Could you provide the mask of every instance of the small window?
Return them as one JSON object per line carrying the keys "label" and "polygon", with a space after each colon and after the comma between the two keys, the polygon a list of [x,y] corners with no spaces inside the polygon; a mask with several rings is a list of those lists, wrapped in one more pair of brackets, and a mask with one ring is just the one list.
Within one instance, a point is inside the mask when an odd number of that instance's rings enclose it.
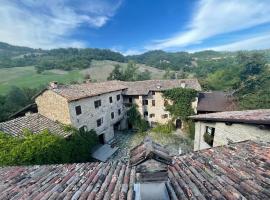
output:
{"label": "small window", "polygon": [[95,103],[94,104],[95,108],[99,108],[101,105],[101,100],[97,100],[93,102]]}
{"label": "small window", "polygon": [[117,97],[117,101],[121,100],[120,99],[120,94],[118,94]]}
{"label": "small window", "polygon": [[129,101],[129,103],[132,103],[132,98],[130,96]]}
{"label": "small window", "polygon": [[152,106],[155,106],[155,100],[152,100]]}
{"label": "small window", "polygon": [[148,100],[143,100],[143,105],[148,105]]}
{"label": "small window", "polygon": [[164,114],[163,116],[162,114],[162,118],[165,118],[163,119],[168,118],[168,114]]}
{"label": "small window", "polygon": [[97,120],[97,127],[100,127],[101,126],[103,122],[103,118],[101,118]]}
{"label": "small window", "polygon": [[114,119],[114,112],[111,112],[111,119]]}
{"label": "small window", "polygon": [[121,109],[118,109],[118,115],[121,115]]}
{"label": "small window", "polygon": [[77,106],[75,107],[76,115],[80,115],[82,113],[81,106]]}
{"label": "small window", "polygon": [[206,125],[206,129],[204,135],[204,141],[212,147],[213,145],[214,140],[215,128],[207,126]]}
{"label": "small window", "polygon": [[152,91],[152,95],[155,95],[155,91]]}
{"label": "small window", "polygon": [[113,101],[112,97],[109,97],[109,102],[112,103]]}
{"label": "small window", "polygon": [[164,100],[164,106],[167,106],[168,105],[168,101],[166,100]]}
{"label": "small window", "polygon": [[150,118],[154,118],[155,116],[155,114],[151,113],[150,116]]}
{"label": "small window", "polygon": [[147,115],[148,117],[148,112],[146,110],[144,113],[145,118]]}

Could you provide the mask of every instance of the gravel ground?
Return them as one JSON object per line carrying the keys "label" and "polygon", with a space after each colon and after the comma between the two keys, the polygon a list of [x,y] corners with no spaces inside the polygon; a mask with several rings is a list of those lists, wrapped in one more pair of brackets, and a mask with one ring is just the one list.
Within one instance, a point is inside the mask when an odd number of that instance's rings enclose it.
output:
{"label": "gravel ground", "polygon": [[170,151],[171,155],[177,155],[189,152],[193,150],[193,140],[189,139],[187,135],[179,130],[178,130],[171,134],[160,134],[151,132],[143,133],[138,133],[130,131],[120,132],[116,132],[115,134],[116,146],[120,148],[119,149],[114,156],[113,156],[108,160],[128,160],[129,158],[129,150],[140,143],[144,138],[145,136],[149,136],[156,142],[162,145],[167,149]]}

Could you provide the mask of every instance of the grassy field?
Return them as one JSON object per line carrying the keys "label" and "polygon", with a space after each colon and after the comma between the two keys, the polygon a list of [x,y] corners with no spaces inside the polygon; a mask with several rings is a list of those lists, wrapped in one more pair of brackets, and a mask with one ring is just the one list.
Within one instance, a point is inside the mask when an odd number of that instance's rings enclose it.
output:
{"label": "grassy field", "polygon": [[33,88],[48,84],[49,82],[55,80],[62,83],[67,83],[73,81],[77,81],[82,80],[83,76],[80,72],[79,70],[64,73],[60,73],[52,71],[47,71],[41,74],[37,74],[34,68],[35,67],[18,67],[14,68],[8,68],[0,69],[0,94],[4,94],[13,86],[24,87],[28,87]]}
{"label": "grassy field", "polygon": [[[69,72],[60,70],[52,70],[46,71],[40,74],[37,74],[35,68],[31,66],[27,67],[4,68],[0,69],[0,94],[5,94],[13,86],[24,87],[28,87],[33,88],[38,87],[41,85],[47,85],[51,81],[57,81],[60,83],[69,83],[73,81],[77,81],[82,82],[85,74],[89,74],[93,80],[100,81],[105,81],[113,69],[115,64],[120,64],[124,68],[128,65],[125,63],[119,63],[112,61],[93,61],[91,65],[88,69],[80,70],[74,70]],[[138,66],[140,71],[149,70],[151,74],[152,79],[162,79],[165,72],[162,70],[147,66],[138,64]]]}

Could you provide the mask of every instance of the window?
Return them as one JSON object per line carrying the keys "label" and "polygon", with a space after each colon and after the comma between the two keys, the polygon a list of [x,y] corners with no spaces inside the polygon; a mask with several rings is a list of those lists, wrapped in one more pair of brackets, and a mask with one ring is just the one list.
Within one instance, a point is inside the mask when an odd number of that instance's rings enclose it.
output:
{"label": "window", "polygon": [[143,105],[148,105],[148,100],[143,100]]}
{"label": "window", "polygon": [[152,91],[152,95],[155,95],[155,91]]}
{"label": "window", "polygon": [[121,100],[120,99],[120,94],[118,94],[117,97],[117,101]]}
{"label": "window", "polygon": [[97,100],[93,102],[95,103],[94,104],[95,108],[99,108],[101,105],[101,100]]}
{"label": "window", "polygon": [[214,140],[215,128],[207,126],[206,125],[206,129],[204,135],[204,141],[212,147],[213,145]]}
{"label": "window", "polygon": [[81,133],[86,132],[87,132],[87,126],[83,126],[79,128],[79,130]]}
{"label": "window", "polygon": [[121,115],[121,109],[118,109],[118,115]]}
{"label": "window", "polygon": [[155,114],[151,113],[150,116],[150,118],[154,118],[155,116]]}
{"label": "window", "polygon": [[155,100],[152,100],[152,106],[155,106]]}
{"label": "window", "polygon": [[166,100],[164,100],[164,106],[167,106],[168,105],[168,101]]}
{"label": "window", "polygon": [[112,103],[113,101],[112,97],[109,97],[109,102]]}
{"label": "window", "polygon": [[111,119],[114,119],[114,112],[111,112]]}
{"label": "window", "polygon": [[103,122],[103,118],[101,118],[97,120],[97,127],[100,127],[101,126]]}
{"label": "window", "polygon": [[168,114],[165,114],[160,117],[164,118],[168,118]]}
{"label": "window", "polygon": [[75,107],[76,115],[80,115],[82,113],[81,106],[77,106]]}
{"label": "window", "polygon": [[129,103],[132,103],[132,98],[130,96],[129,101]]}
{"label": "window", "polygon": [[146,110],[144,113],[145,118],[147,115],[148,117],[148,112]]}

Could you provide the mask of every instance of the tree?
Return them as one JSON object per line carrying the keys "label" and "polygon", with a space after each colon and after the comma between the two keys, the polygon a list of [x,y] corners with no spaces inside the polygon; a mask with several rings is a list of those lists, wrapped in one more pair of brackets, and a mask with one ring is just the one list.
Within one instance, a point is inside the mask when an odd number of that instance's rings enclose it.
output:
{"label": "tree", "polygon": [[112,71],[107,79],[110,80],[124,80],[123,73],[121,70],[121,66],[118,64],[117,63],[114,67],[113,71]]}

